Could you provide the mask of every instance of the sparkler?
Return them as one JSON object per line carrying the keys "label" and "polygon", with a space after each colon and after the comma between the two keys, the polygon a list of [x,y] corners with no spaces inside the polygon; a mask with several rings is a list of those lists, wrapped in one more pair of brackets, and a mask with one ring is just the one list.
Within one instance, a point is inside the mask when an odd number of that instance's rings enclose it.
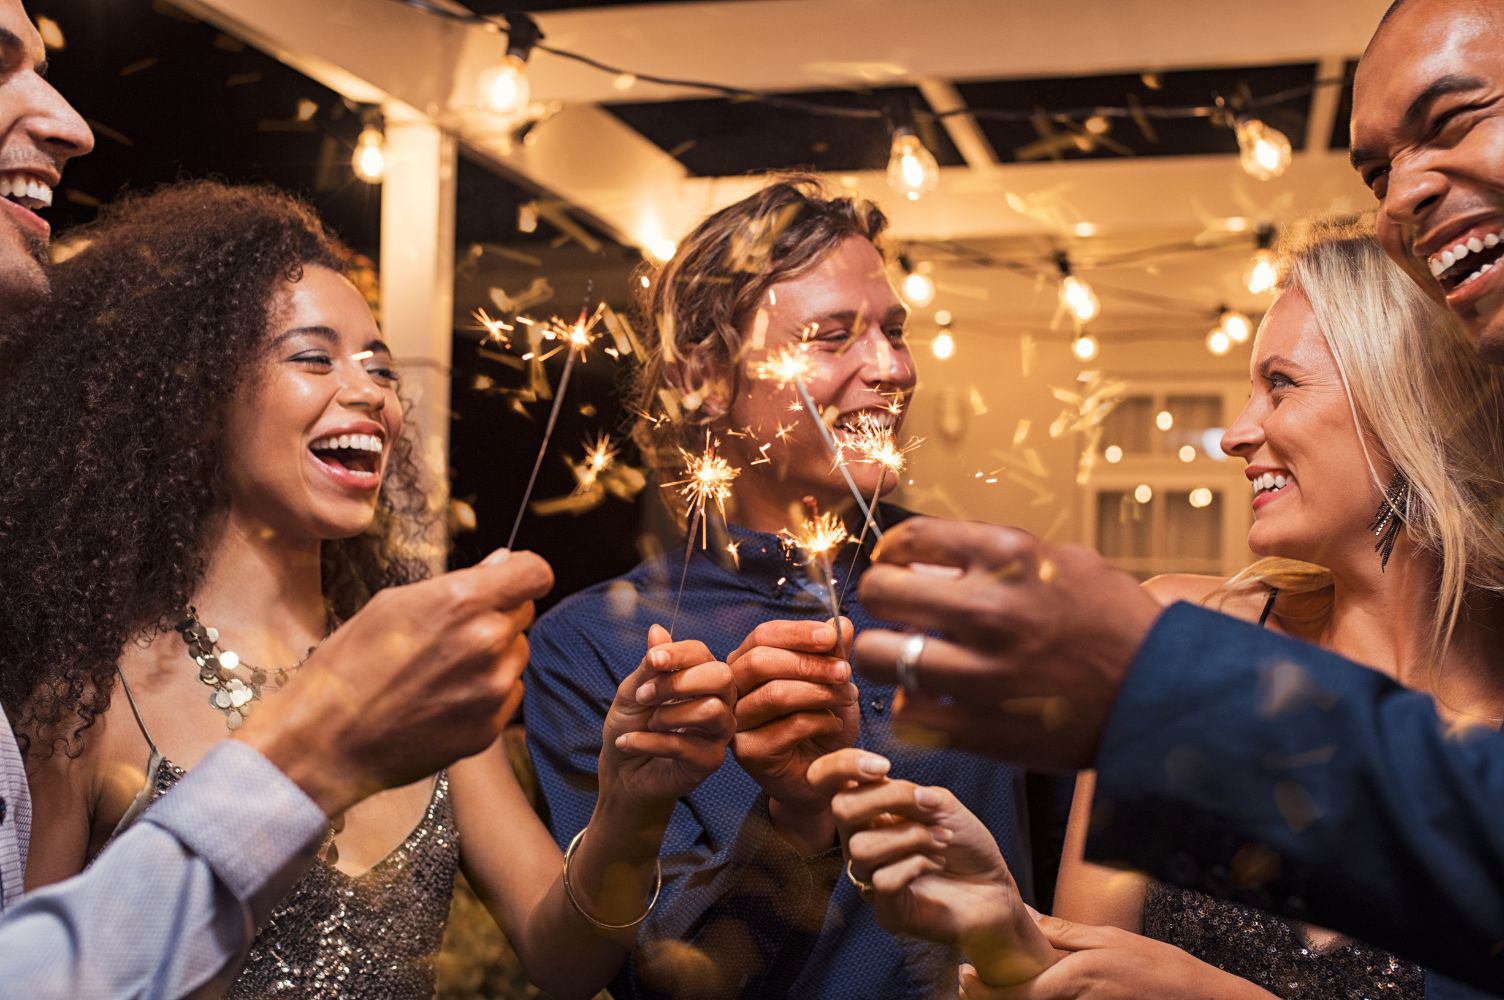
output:
{"label": "sparkler", "polygon": [[708,546],[707,505],[713,501],[725,524],[725,501],[731,496],[731,484],[741,472],[715,451],[719,442],[712,439],[707,430],[705,450],[698,455],[682,450],[685,478],[675,482],[664,484],[664,488],[677,488],[681,496],[687,503],[690,515],[688,524],[684,565],[671,617],[669,632],[673,634],[693,546],[693,537],[698,527],[701,534],[702,549]]}
{"label": "sparkler", "polygon": [[567,350],[566,362],[545,427],[544,435],[507,542],[508,550],[513,547],[523,519],[558,417],[576,359],[582,355],[594,339],[593,329],[602,314],[602,307],[597,307],[593,315],[588,312],[590,290],[587,285],[586,300],[575,323],[567,326],[557,319],[551,320],[543,334],[544,338],[564,340],[563,350]]}
{"label": "sparkler", "polygon": [[[878,482],[872,494],[871,507],[875,508],[883,490],[886,475],[891,472],[896,478],[906,466],[906,453],[921,445],[922,439],[912,439],[902,447],[897,444],[894,425],[873,413],[861,412],[856,415],[854,430],[848,437],[845,445],[860,456],[862,461],[877,465],[879,471]],[[867,531],[867,524],[864,523],[846,580],[849,586]],[[896,417],[902,412],[902,403],[895,398],[885,409]]]}
{"label": "sparkler", "polygon": [[805,410],[810,416],[844,479],[864,519],[864,532],[869,527],[878,539],[882,539],[883,533],[842,458],[842,451],[812,398],[803,379],[814,371],[815,362],[801,342],[799,347],[786,347],[753,366],[753,376],[759,379],[773,381],[780,390],[792,384],[798,394]]}
{"label": "sparkler", "polygon": [[[849,537],[847,530],[839,517],[833,512],[817,513],[812,511],[812,516],[803,520],[794,531],[784,530],[779,533],[785,544],[802,552],[808,569],[813,573],[818,572],[827,592],[833,627],[837,628],[838,644],[842,659],[847,658],[844,642],[840,636],[840,597],[836,590],[833,573],[832,560],[835,552]],[[813,500],[805,500],[813,509]]]}

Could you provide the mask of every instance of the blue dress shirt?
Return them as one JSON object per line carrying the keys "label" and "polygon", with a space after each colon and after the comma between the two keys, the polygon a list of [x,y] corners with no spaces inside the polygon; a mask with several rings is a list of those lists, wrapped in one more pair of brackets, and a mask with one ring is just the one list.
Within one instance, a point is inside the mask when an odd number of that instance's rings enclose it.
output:
{"label": "blue dress shirt", "polygon": [[[1098,752],[1096,794],[1087,856],[1096,861],[1133,864],[1164,880],[1338,930],[1497,993],[1504,990],[1504,736],[1494,730],[1447,731],[1429,698],[1322,649],[1180,602],[1163,612],[1129,668]],[[1428,998],[1477,995],[1428,972]]]}
{"label": "blue dress shirt", "polygon": [[[718,995],[752,998],[912,998],[956,995],[956,954],[938,946],[895,938],[878,927],[869,908],[842,874],[838,847],[812,858],[801,857],[769,824],[766,795],[728,753],[723,765],[675,808],[665,838],[663,895],[642,929],[637,948],[611,987],[617,999],[703,995],[705,959],[729,986]],[[525,697],[527,737],[553,833],[562,846],[587,823],[593,810],[602,724],[617,687],[645,655],[647,627],[670,622],[678,583],[684,574],[676,637],[702,639],[716,657],[725,658],[758,624],[772,619],[829,619],[826,592],[773,536],[731,527],[735,557],[713,535],[708,553],[695,549],[686,572],[682,552],[643,563],[626,575],[573,595],[540,619],[530,634],[532,657]],[[893,760],[892,776],[950,788],[991,830],[1026,897],[1031,897],[1031,878],[1024,832],[1023,771],[950,750],[917,748],[897,740],[889,720],[894,689],[859,677],[862,745]],[[834,560],[835,583],[857,631],[880,625],[858,603],[856,579],[868,564],[864,552],[850,581],[846,574],[855,550],[849,543]]]}
{"label": "blue dress shirt", "polygon": [[116,1000],[120,998],[169,998],[222,990],[254,936],[256,927],[312,860],[328,819],[292,781],[248,745],[231,739],[218,744],[169,795],[143,814],[142,819],[110,844],[85,873],[20,898],[28,830],[12,818],[30,815],[25,775],[10,726],[0,712],[0,795],[5,796],[5,818],[0,823],[0,871],[4,874],[0,922],[0,995],[38,1000]]}

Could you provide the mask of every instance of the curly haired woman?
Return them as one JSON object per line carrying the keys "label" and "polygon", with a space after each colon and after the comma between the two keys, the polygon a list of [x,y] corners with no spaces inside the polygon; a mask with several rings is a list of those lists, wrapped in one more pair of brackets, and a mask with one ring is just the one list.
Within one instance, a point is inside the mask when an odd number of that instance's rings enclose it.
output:
{"label": "curly haired woman", "polygon": [[[4,346],[5,393],[0,393],[0,541],[8,555],[0,571],[0,693],[28,738],[36,816],[27,876],[35,886],[73,874],[252,712],[284,712],[277,690],[328,630],[382,589],[425,575],[415,551],[428,508],[404,429],[397,375],[368,304],[340,272],[347,254],[306,207],[275,191],[197,181],[117,204],[79,236],[83,249],[55,270],[52,301]],[[614,974],[651,899],[661,832],[674,803],[719,765],[732,732],[730,673],[697,642],[675,642],[655,628],[640,670],[618,694],[605,724],[597,808],[566,861],[526,802],[500,745],[416,785],[376,794],[337,820],[320,859],[278,908],[260,916],[258,938],[230,994],[431,996],[433,968],[456,868],[462,868],[517,948],[532,978],[556,996],[589,996]],[[651,675],[660,697],[640,703],[633,695]]]}

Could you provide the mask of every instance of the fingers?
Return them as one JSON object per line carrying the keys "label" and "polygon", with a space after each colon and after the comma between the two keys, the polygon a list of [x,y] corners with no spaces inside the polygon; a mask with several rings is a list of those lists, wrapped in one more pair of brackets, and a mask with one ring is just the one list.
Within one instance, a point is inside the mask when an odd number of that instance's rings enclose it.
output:
{"label": "fingers", "polygon": [[859,696],[857,688],[851,683],[837,685],[778,679],[761,684],[736,699],[735,714],[738,730],[756,729],[781,716],[800,711],[843,709],[855,703]]}
{"label": "fingers", "polygon": [[846,853],[852,862],[853,873],[863,880],[872,882],[871,874],[911,856],[931,854],[942,850],[951,839],[950,831],[916,822],[907,822],[895,826],[861,830],[850,835],[846,842]]}
{"label": "fingers", "polygon": [[982,982],[974,966],[964,963],[960,968],[960,1000],[1048,1000],[1048,995],[1038,985],[1038,979],[1033,979],[1019,985],[998,987],[988,985]]}
{"label": "fingers", "polygon": [[876,781],[884,777],[891,769],[891,762],[880,755],[855,748],[845,748],[825,755],[814,761],[808,770],[807,780],[813,789],[824,796],[832,796],[853,783],[863,783]]}
{"label": "fingers", "polygon": [[736,692],[731,669],[722,662],[712,661],[698,663],[684,669],[652,676],[640,683],[640,674],[634,673],[621,686],[621,694],[642,705],[656,705],[706,696],[721,699],[729,706],[736,703]]}
{"label": "fingers", "polygon": [[744,695],[763,683],[776,679],[792,679],[828,685],[844,685],[851,677],[851,664],[837,656],[797,651],[769,646],[756,646],[738,656],[728,657],[727,663],[731,667],[738,692]]}
{"label": "fingers", "polygon": [[944,789],[920,786],[908,781],[890,781],[868,784],[840,792],[832,799],[832,811],[839,829],[851,834],[868,827],[880,816],[891,815],[924,823],[934,822],[951,796]]}
{"label": "fingers", "polygon": [[924,875],[943,871],[943,864],[935,858],[922,854],[912,854],[894,863],[878,869],[873,872],[870,882],[880,897],[900,893],[914,880]]}
{"label": "fingers", "polygon": [[928,517],[912,517],[886,531],[873,556],[874,562],[905,566],[915,563],[982,568],[994,572],[1014,570],[1021,572],[1032,569],[1038,562],[1039,540],[1023,530],[983,522],[961,521]]}
{"label": "fingers", "polygon": [[[1010,681],[1018,690],[1012,693],[1022,696],[1033,693],[1048,679],[1030,678],[1022,671],[1010,677],[1007,667],[999,663],[1000,656],[985,657],[969,648],[943,639],[931,637],[925,643],[915,670],[920,690],[929,694],[948,694],[958,698],[996,700],[999,691],[1007,698]],[[900,652],[911,635],[880,629],[867,629],[857,639],[853,654],[858,670],[865,676],[886,683],[896,683],[896,665]]]}
{"label": "fingers", "polygon": [[[660,694],[666,677],[704,663],[715,661],[705,644],[698,640],[669,641],[667,631],[656,625],[649,629],[648,638],[649,648],[637,669],[619,684],[618,696],[627,700],[647,704],[667,699]],[[700,690],[696,694],[708,693]]]}
{"label": "fingers", "polygon": [[1125,938],[1130,942],[1136,937],[1115,927],[1078,923],[1054,916],[1041,916],[1036,923],[1051,945],[1062,951],[1080,951],[1110,947],[1124,943]]}
{"label": "fingers", "polygon": [[802,712],[786,716],[754,730],[737,732],[733,744],[737,756],[764,759],[789,753],[794,747],[805,741],[839,734],[843,728],[842,720],[829,712]]}
{"label": "fingers", "polygon": [[[727,658],[728,663],[734,665],[746,653],[757,647],[768,647],[813,653],[827,652],[836,649],[837,631],[830,622],[775,620],[759,624]],[[843,617],[838,619],[842,646],[848,646],[854,631],[850,620]]]}
{"label": "fingers", "polygon": [[714,698],[698,698],[693,700],[669,705],[656,709],[648,720],[648,729],[661,732],[676,731],[690,731],[705,738],[727,742],[736,731],[734,717],[725,702]]}
{"label": "fingers", "polygon": [[900,621],[919,630],[940,631],[962,640],[986,639],[994,647],[997,627],[1005,621],[1003,615],[1011,610],[1007,588],[989,579],[972,574],[957,578],[937,578],[930,574],[897,566],[873,565],[859,583],[862,606],[877,618]]}
{"label": "fingers", "polygon": [[617,751],[627,756],[654,757],[679,760],[699,769],[711,769],[723,759],[725,752],[725,743],[686,733],[635,731],[619,735],[614,744]]}
{"label": "fingers", "polygon": [[461,602],[472,599],[487,607],[499,609],[510,609],[524,602],[543,597],[553,586],[553,573],[547,562],[531,552],[510,552],[503,557],[498,550],[481,563],[469,568],[453,571],[437,579],[446,580],[451,588],[451,597]]}

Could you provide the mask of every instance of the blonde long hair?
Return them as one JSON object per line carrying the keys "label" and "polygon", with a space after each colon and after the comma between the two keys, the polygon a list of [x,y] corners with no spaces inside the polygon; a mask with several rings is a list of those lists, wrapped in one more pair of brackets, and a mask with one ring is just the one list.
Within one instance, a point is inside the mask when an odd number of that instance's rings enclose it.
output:
{"label": "blonde long hair", "polygon": [[[1470,594],[1504,592],[1504,372],[1480,361],[1449,313],[1430,300],[1378,245],[1371,217],[1335,216],[1313,220],[1300,227],[1281,243],[1279,293],[1299,291],[1308,301],[1334,358],[1378,497],[1383,495],[1389,479],[1379,470],[1385,461],[1407,477],[1412,495],[1404,529],[1412,546],[1435,553],[1440,565],[1429,645],[1433,664],[1446,649]],[[1330,572],[1321,567],[1286,559],[1268,558],[1255,561],[1218,590],[1232,595],[1276,587],[1285,592],[1318,596],[1334,587]],[[1373,454],[1368,441],[1376,441],[1383,454]],[[1330,613],[1329,599],[1319,617]]]}

